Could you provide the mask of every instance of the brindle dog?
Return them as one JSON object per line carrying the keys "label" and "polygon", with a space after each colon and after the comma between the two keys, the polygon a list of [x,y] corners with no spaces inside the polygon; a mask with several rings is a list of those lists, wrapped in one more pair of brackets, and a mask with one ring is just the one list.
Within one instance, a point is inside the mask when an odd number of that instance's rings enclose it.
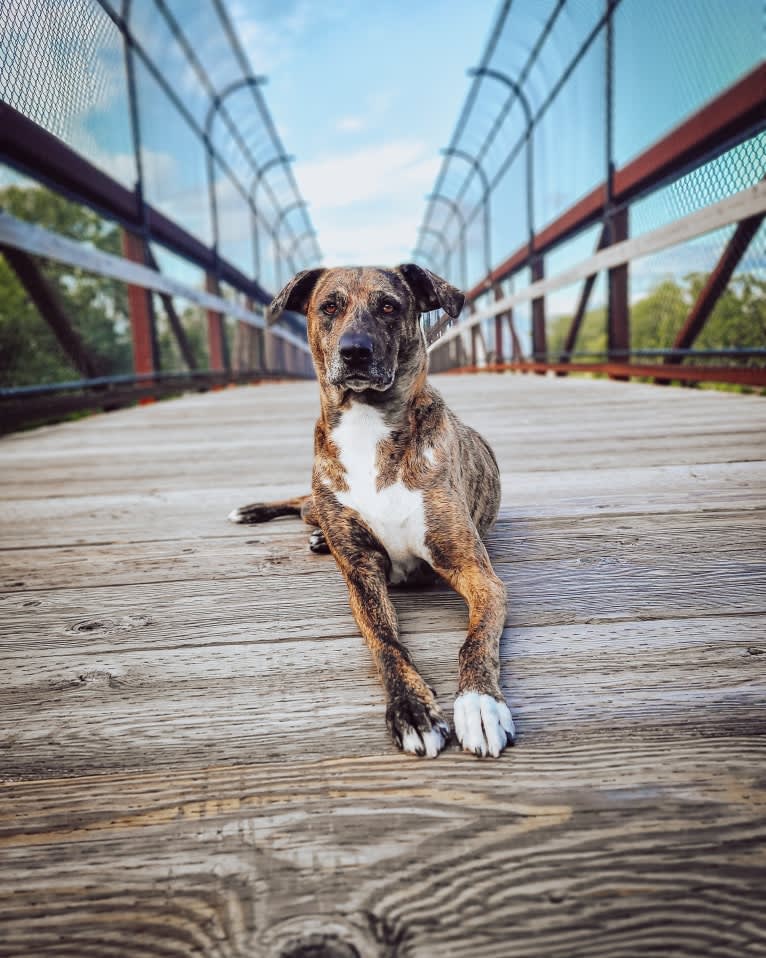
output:
{"label": "brindle dog", "polygon": [[300,272],[273,300],[273,315],[287,309],[307,314],[309,341],[320,386],[321,415],[316,425],[312,494],[271,504],[258,503],[237,509],[228,517],[234,522],[263,522],[279,516],[298,514],[317,529],[310,540],[313,551],[331,551],[348,585],[351,607],[381,675],[387,698],[387,725],[396,744],[406,752],[435,757],[449,740],[450,729],[433,692],[420,675],[400,640],[395,611],[386,584],[407,581],[430,567],[466,599],[469,610],[468,634],[459,652],[459,686],[454,711],[455,732],[465,751],[497,757],[514,736],[513,722],[499,685],[499,641],[506,614],[506,590],[492,568],[482,541],[496,519],[500,498],[499,471],[492,451],[479,434],[459,421],[427,380],[427,352],[419,314],[442,307],[453,318],[460,313],[465,297],[442,278],[411,263],[392,269],[364,268],[316,269]]}

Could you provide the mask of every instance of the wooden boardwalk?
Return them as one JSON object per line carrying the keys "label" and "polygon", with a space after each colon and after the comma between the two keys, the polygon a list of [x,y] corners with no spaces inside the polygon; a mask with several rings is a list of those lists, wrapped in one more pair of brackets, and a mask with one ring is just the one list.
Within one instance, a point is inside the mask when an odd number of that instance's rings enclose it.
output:
{"label": "wooden boardwalk", "polygon": [[[270,385],[199,395],[11,436],[0,441],[2,666],[0,674],[0,956],[376,958],[542,958],[766,956],[764,813],[766,702],[766,402],[756,397],[596,381],[484,375],[436,380],[454,407],[493,442],[503,471],[504,503],[489,549],[509,592],[509,616],[503,642],[503,682],[517,722],[519,742],[498,761],[478,760],[451,747],[434,762],[397,754],[385,731],[382,695],[332,559],[309,554],[306,529],[291,519],[257,527],[231,527],[224,518],[236,504],[307,490],[316,399],[315,384]],[[462,599],[438,589],[395,592],[395,605],[415,659],[450,713],[466,613]]]}

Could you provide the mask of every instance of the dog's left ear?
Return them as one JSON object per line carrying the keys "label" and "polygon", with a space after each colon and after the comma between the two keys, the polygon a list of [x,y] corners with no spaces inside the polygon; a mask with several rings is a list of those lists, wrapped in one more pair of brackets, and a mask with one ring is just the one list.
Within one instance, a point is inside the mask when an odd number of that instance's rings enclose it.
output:
{"label": "dog's left ear", "polygon": [[461,312],[465,299],[464,294],[445,280],[427,269],[412,263],[398,265],[397,269],[409,287],[415,297],[416,303],[420,312],[426,312],[442,308],[449,316],[456,318]]}
{"label": "dog's left ear", "polygon": [[273,300],[270,306],[271,319],[276,319],[285,310],[290,310],[306,315],[311,295],[321,275],[325,272],[325,268],[317,268],[298,272],[277,295]]}

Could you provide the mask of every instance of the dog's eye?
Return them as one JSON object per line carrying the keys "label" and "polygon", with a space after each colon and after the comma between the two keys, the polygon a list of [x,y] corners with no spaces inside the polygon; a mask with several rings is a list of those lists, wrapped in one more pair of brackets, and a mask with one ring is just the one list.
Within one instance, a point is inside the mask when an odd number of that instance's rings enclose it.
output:
{"label": "dog's eye", "polygon": [[332,316],[336,314],[338,310],[338,306],[337,302],[331,301],[323,304],[321,307],[322,312],[329,316]]}
{"label": "dog's eye", "polygon": [[395,312],[395,305],[390,302],[384,302],[382,305],[382,312],[389,315]]}

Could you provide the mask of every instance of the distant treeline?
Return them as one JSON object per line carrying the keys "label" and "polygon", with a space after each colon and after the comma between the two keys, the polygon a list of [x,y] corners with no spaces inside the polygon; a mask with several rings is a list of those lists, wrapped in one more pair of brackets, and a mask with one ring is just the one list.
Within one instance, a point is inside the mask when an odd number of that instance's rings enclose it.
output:
{"label": "distant treeline", "polygon": [[[130,374],[132,370],[132,348],[126,286],[122,283],[49,261],[39,261],[46,279],[53,285],[70,320],[96,361],[102,375]],[[30,385],[79,379],[80,375],[61,348],[49,326],[39,314],[5,259],[0,254],[0,386]],[[113,254],[122,255],[119,229],[90,210],[68,201],[45,188],[9,186],[0,191],[0,208],[17,217]],[[183,323],[201,368],[207,367],[205,323],[200,311],[188,310],[183,316]],[[158,342],[163,369],[176,370],[184,368],[176,342],[158,310]]]}
{"label": "distant treeline", "polygon": [[[750,348],[766,348],[766,281],[751,274],[736,274],[716,304],[706,324],[694,344],[693,349]],[[682,283],[669,279],[662,281],[645,297],[632,305],[630,313],[631,347],[635,349],[669,349],[707,279],[707,274],[691,273],[684,277]],[[588,311],[585,316],[575,346],[575,352],[604,354],[607,348],[605,306]],[[571,316],[562,316],[552,322],[548,330],[548,344],[552,357],[561,353],[571,322]]]}
{"label": "distant treeline", "polygon": [[[65,310],[105,375],[132,372],[132,351],[126,289],[122,283],[51,262],[42,263],[44,274],[58,292]],[[48,383],[79,378],[44,319],[40,316],[4,258],[0,254],[0,386]],[[0,207],[17,217],[114,254],[121,254],[120,230],[88,209],[70,202],[45,188],[10,186],[0,190]],[[740,347],[766,347],[766,280],[750,274],[738,274],[720,298],[695,347],[701,349]],[[631,308],[631,341],[634,349],[669,348],[705,281],[706,274],[692,273],[679,282],[667,279]],[[606,319],[604,307],[587,312],[575,348],[576,352],[601,353],[606,352]],[[198,310],[187,309],[181,318],[201,369],[207,366],[205,319]],[[184,369],[178,348],[158,308],[158,340],[163,370]],[[561,351],[572,317],[562,316],[549,323],[548,336],[550,355],[555,358]]]}

